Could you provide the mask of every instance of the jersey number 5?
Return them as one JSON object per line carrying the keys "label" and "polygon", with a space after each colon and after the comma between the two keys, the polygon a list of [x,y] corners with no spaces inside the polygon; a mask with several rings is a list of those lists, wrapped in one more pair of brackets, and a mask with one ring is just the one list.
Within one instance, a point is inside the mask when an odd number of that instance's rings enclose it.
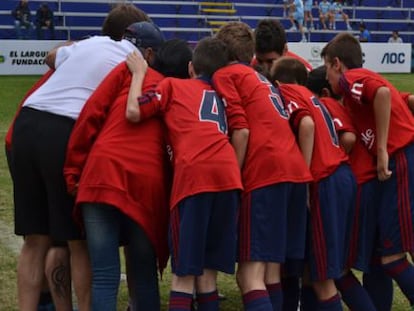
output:
{"label": "jersey number 5", "polygon": [[217,95],[216,91],[204,91],[202,102],[201,101],[199,115],[200,121],[205,121],[212,122],[216,123],[219,131],[227,135],[227,122],[224,105],[223,101]]}

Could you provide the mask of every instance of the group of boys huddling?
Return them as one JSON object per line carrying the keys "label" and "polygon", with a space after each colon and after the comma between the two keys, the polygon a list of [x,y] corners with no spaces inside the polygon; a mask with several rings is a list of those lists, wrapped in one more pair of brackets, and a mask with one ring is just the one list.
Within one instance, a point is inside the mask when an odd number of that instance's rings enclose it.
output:
{"label": "group of boys huddling", "polygon": [[[171,260],[172,275],[169,311],[191,310],[195,299],[199,311],[218,310],[217,272],[234,273],[237,261],[236,281],[241,291],[244,309],[250,311],[297,310],[300,301],[301,310],[342,310],[342,300],[353,310],[391,310],[392,292],[377,296],[368,294],[351,272],[352,267],[372,274],[376,257],[386,284],[394,278],[412,306],[414,302],[414,268],[404,255],[414,250],[413,212],[414,202],[410,195],[414,188],[414,119],[409,108],[410,94],[401,94],[382,76],[363,68],[360,43],[351,35],[342,32],[329,42],[321,52],[325,65],[310,72],[297,57],[288,57],[284,30],[276,20],[262,20],[254,31],[243,22],[228,22],[214,36],[200,40],[193,51],[180,39],[165,40],[157,26],[142,18],[127,27],[120,42],[98,36],[58,48],[47,57],[53,69],[24,100],[7,139],[15,193],[16,233],[26,237],[18,265],[19,292],[19,308],[29,310],[37,302],[44,270],[29,262],[35,260],[41,267],[53,241],[67,241],[72,255],[72,276],[80,310],[116,310],[120,270],[119,245],[124,244],[131,310],[160,310],[157,272]],[[31,280],[24,264],[36,272],[37,287],[31,289],[31,302],[25,296]],[[276,34],[281,35],[282,51],[263,48]],[[86,235],[86,247],[80,240],[79,224]],[[63,204],[66,212],[64,219],[55,213]],[[376,281],[376,292],[385,289]],[[76,259],[82,270],[75,271]],[[105,68],[108,59],[115,63]]]}

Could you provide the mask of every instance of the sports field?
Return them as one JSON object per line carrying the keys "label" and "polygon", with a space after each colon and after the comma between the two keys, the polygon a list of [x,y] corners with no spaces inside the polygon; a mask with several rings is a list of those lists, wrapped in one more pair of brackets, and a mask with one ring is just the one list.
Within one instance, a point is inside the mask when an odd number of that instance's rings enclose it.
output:
{"label": "sports field", "polygon": [[[16,262],[21,240],[13,235],[13,216],[12,193],[11,181],[8,172],[4,151],[0,152],[0,311],[13,311],[17,310],[16,285]],[[39,77],[37,76],[0,76],[0,140],[4,143],[4,136],[12,120],[19,102],[30,87]],[[221,305],[221,310],[226,311],[234,311],[242,310],[240,296],[233,276],[220,276],[219,285],[219,290],[228,298]],[[385,76],[400,90],[414,93],[414,74],[389,74]],[[166,310],[166,305],[168,297],[170,274],[167,268],[160,283],[161,289],[163,309]],[[395,292],[393,311],[403,311],[408,310],[408,303],[397,289]],[[127,303],[126,285],[122,281],[120,296],[119,310],[125,310]]]}

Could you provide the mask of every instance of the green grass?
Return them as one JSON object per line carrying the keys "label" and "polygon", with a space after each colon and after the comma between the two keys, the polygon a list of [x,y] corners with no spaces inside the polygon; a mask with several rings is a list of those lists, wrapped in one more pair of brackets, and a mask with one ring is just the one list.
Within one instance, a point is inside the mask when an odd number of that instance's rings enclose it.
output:
{"label": "green grass", "polygon": [[[12,189],[4,152],[0,152],[0,311],[17,311],[16,284],[16,265],[17,257],[16,252],[6,247],[4,240],[1,235],[7,235],[9,239],[13,238],[13,218]],[[3,142],[5,134],[12,120],[19,102],[30,87],[39,77],[37,76],[0,76],[0,141]],[[219,290],[228,297],[221,305],[221,310],[226,311],[235,311],[242,310],[240,295],[234,280],[234,276],[228,276],[220,275],[219,280]],[[385,76],[398,88],[403,91],[408,91],[414,93],[414,76],[410,74],[389,74]],[[166,310],[170,281],[170,276],[169,269],[167,268],[160,283],[162,299],[163,310]],[[408,303],[399,290],[395,291],[393,311],[404,311],[408,309]],[[127,295],[125,282],[122,282],[119,297],[119,306],[118,310],[125,310],[127,303]],[[9,229],[4,232],[4,227]]]}

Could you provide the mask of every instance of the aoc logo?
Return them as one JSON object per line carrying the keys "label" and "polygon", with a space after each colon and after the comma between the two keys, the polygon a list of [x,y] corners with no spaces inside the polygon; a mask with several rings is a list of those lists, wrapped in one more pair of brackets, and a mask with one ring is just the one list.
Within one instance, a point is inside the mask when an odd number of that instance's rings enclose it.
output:
{"label": "aoc logo", "polygon": [[5,61],[5,56],[0,54],[0,63],[4,63]]}
{"label": "aoc logo", "polygon": [[312,46],[311,49],[311,54],[313,58],[317,58],[320,57],[321,50],[319,46]]}

